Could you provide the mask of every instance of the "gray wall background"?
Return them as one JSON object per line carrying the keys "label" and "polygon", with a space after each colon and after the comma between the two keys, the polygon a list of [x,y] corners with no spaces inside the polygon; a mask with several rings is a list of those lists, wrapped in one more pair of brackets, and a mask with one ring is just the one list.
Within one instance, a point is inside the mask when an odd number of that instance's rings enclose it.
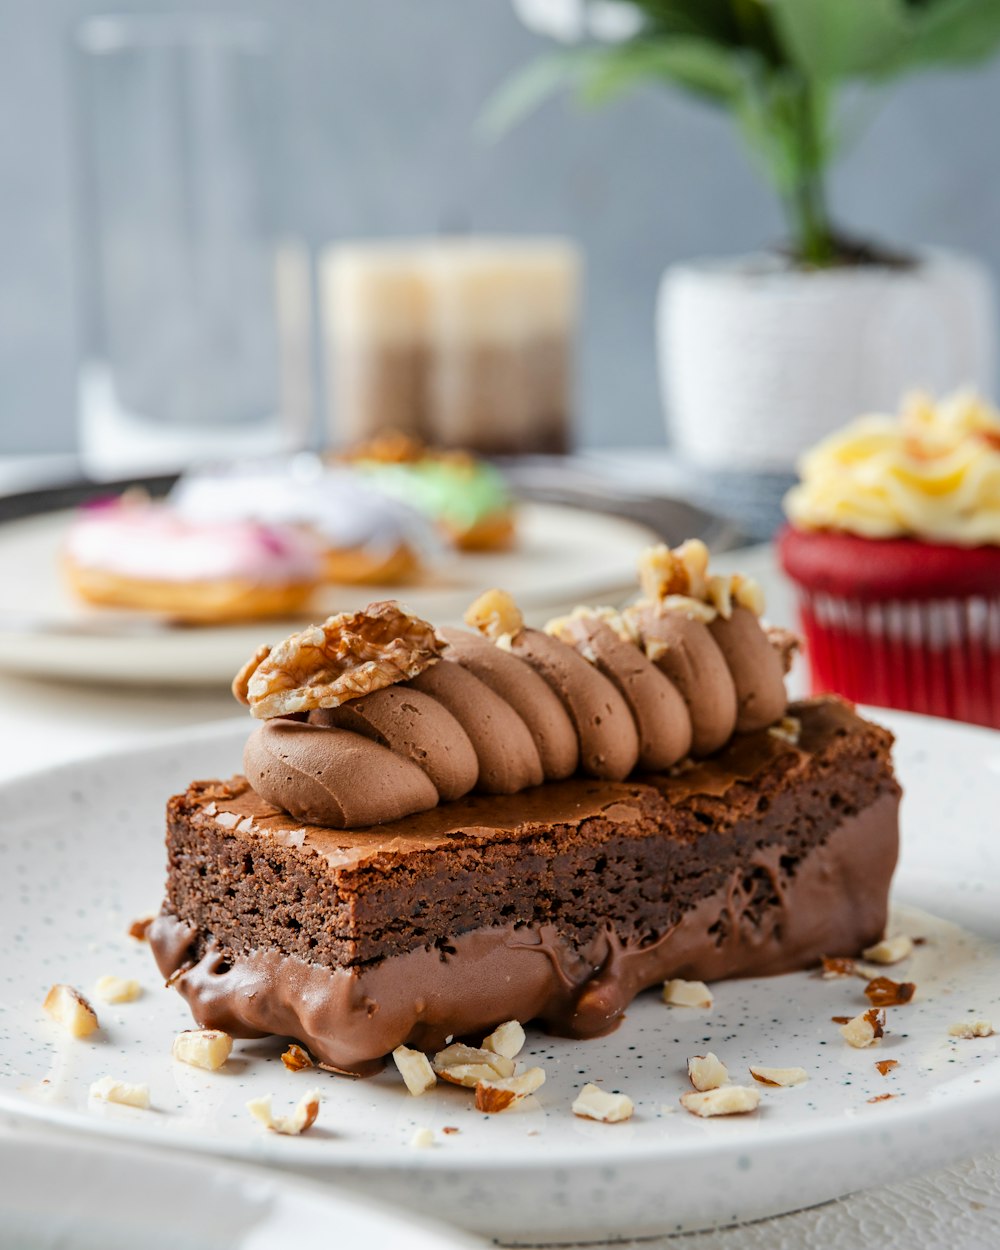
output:
{"label": "gray wall background", "polygon": [[[507,0],[254,0],[248,3],[103,5],[84,0],[0,0],[0,452],[66,451],[75,445],[76,273],[69,40],[75,21],[90,12],[177,9],[255,13],[273,19],[278,49],[282,154],[274,175],[283,188],[285,225],[315,247],[335,238],[433,232],[444,228],[569,234],[587,257],[587,283],[579,378],[579,436],[584,443],[654,444],[664,438],[655,373],[653,306],[658,274],[673,259],[750,250],[780,238],[782,220],[767,188],[754,175],[725,118],[668,92],[648,90],[599,113],[581,114],[570,102],[554,102],[500,143],[485,146],[471,130],[485,98],[511,71],[548,46],[519,25]],[[932,242],[975,250],[1000,274],[1000,62],[968,74],[924,76],[880,98],[871,125],[838,169],[833,184],[834,209],[843,226],[897,244]]]}

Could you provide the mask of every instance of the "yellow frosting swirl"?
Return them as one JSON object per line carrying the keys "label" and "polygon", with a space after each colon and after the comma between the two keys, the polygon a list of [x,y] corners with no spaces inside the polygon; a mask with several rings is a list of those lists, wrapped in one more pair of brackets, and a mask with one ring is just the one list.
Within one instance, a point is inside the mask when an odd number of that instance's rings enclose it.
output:
{"label": "yellow frosting swirl", "polygon": [[815,446],[799,464],[801,480],[785,497],[785,510],[792,524],[801,529],[836,529],[871,538],[911,536],[960,545],[1000,544],[1000,411],[970,392],[959,392],[937,403],[921,393],[908,397],[899,416],[875,415],[863,416]]}

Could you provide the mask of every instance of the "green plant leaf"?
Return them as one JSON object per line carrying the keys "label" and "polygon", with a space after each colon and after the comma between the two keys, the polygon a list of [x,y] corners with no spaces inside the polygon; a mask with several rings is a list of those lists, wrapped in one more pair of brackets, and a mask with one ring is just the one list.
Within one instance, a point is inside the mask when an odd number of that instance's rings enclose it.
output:
{"label": "green plant leaf", "polygon": [[523,120],[549,98],[563,90],[578,84],[583,70],[583,60],[594,56],[590,48],[572,48],[558,53],[537,58],[500,86],[487,102],[477,122],[477,129],[487,138],[498,138]]}
{"label": "green plant leaf", "polygon": [[733,103],[745,87],[744,55],[739,50],[724,48],[698,37],[641,38],[607,49],[599,58],[582,67],[579,85],[581,97],[587,104],[602,104],[644,80],[665,80],[715,103]]}
{"label": "green plant leaf", "polygon": [[789,59],[813,80],[831,82],[855,77],[876,76],[895,60],[909,43],[911,35],[911,14],[903,0],[770,0],[778,34],[787,50]]}
{"label": "green plant leaf", "polygon": [[1000,43],[1000,0],[927,0],[922,4],[911,8],[912,34],[893,67],[894,72],[937,64],[962,64],[983,61],[993,55]]}

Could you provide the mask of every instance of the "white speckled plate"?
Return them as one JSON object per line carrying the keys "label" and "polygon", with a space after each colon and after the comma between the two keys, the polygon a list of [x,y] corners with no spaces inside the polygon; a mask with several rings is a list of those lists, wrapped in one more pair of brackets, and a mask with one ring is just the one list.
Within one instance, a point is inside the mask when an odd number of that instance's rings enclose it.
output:
{"label": "white speckled plate", "polygon": [[[1000,1019],[1000,734],[892,713],[877,714],[900,735],[896,761],[907,793],[895,926],[926,941],[896,974],[918,982],[915,1002],[890,1011],[890,1034],[876,1050],[851,1050],[829,1018],[866,1008],[859,979],[827,981],[805,974],[719,985],[711,1013],[665,1007],[653,993],[638,999],[613,1037],[581,1043],[530,1034],[527,1056],[547,1071],[545,1088],[514,1112],[488,1118],[477,1113],[467,1092],[447,1086],[412,1100],[392,1070],[369,1082],[284,1071],[274,1042],[241,1043],[225,1069],[213,1074],[174,1064],[168,1056],[172,1035],[190,1024],[180,997],[161,988],[147,949],[124,936],[129,920],[157,904],[162,883],[162,800],[194,776],[228,775],[236,769],[247,724],[242,721],[169,736],[153,747],[58,768],[0,787],[0,874],[5,932],[0,1027],[0,1109],[95,1134],[247,1158],[341,1181],[478,1231],[528,1243],[659,1233],[755,1218],[804,1206],[920,1171],[1000,1141],[1000,1053],[997,1038],[956,1042],[947,1027],[961,1018]],[[721,1055],[736,1080],[746,1080],[748,1062],[805,1066],[811,1079],[798,1088],[765,1090],[759,1113],[729,1120],[700,1121],[678,1109],[687,1056],[710,1049]],[[85,991],[105,972],[138,977],[146,991],[137,1003],[101,1008],[102,1029],[92,1041],[72,1041],[42,1015],[40,1004],[50,983],[65,980]],[[283,1139],[261,1132],[244,1110],[247,1098],[271,1091],[281,1107],[318,1082],[327,1098],[315,1129],[300,1139]],[[610,1126],[576,1119],[569,1110],[575,1089],[590,1079],[629,1093],[638,1110],[631,1122]],[[153,1111],[89,1104],[89,1082],[105,1074],[151,1085]],[[418,1151],[409,1144],[417,1126],[434,1129],[435,1147]],[[898,1059],[898,1068],[883,1078],[873,1066],[880,1057]]]}
{"label": "white speckled plate", "polygon": [[[59,577],[60,552],[72,513],[54,512],[0,525],[0,585],[18,587],[18,603],[0,609],[0,670],[120,684],[180,684],[228,687],[233,674],[262,641],[282,637],[302,625],[302,620],[186,629],[151,628],[142,618],[86,607],[74,600]],[[409,586],[329,587],[319,593],[308,617],[318,620],[330,612],[353,610],[375,600],[398,597],[436,625],[461,624],[464,609],[485,587],[499,584],[515,594],[530,624],[538,625],[581,602],[620,601],[635,590],[637,554],[652,540],[651,531],[629,520],[581,509],[545,504],[522,504],[518,512],[518,541],[509,553],[449,553],[421,580]]]}

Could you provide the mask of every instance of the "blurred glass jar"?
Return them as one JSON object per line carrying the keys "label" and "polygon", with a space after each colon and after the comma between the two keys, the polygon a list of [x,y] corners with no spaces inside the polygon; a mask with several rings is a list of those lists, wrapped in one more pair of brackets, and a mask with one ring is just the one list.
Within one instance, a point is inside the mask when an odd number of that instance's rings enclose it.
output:
{"label": "blurred glass jar", "polygon": [[322,260],[321,283],[326,361],[334,383],[329,387],[331,435],[338,441],[364,439],[387,429],[401,430],[439,446],[465,448],[487,454],[560,453],[569,447],[573,393],[573,348],[577,320],[580,261],[577,251],[565,240],[454,238],[407,243],[345,244],[329,247]]}
{"label": "blurred glass jar", "polygon": [[79,379],[79,437],[84,466],[97,477],[180,468],[199,459],[268,453],[303,445],[311,418],[309,259],[304,247],[278,238],[274,172],[272,56],[267,25],[237,16],[178,15],[93,17],[82,23],[77,32],[80,171],[81,363]]}

